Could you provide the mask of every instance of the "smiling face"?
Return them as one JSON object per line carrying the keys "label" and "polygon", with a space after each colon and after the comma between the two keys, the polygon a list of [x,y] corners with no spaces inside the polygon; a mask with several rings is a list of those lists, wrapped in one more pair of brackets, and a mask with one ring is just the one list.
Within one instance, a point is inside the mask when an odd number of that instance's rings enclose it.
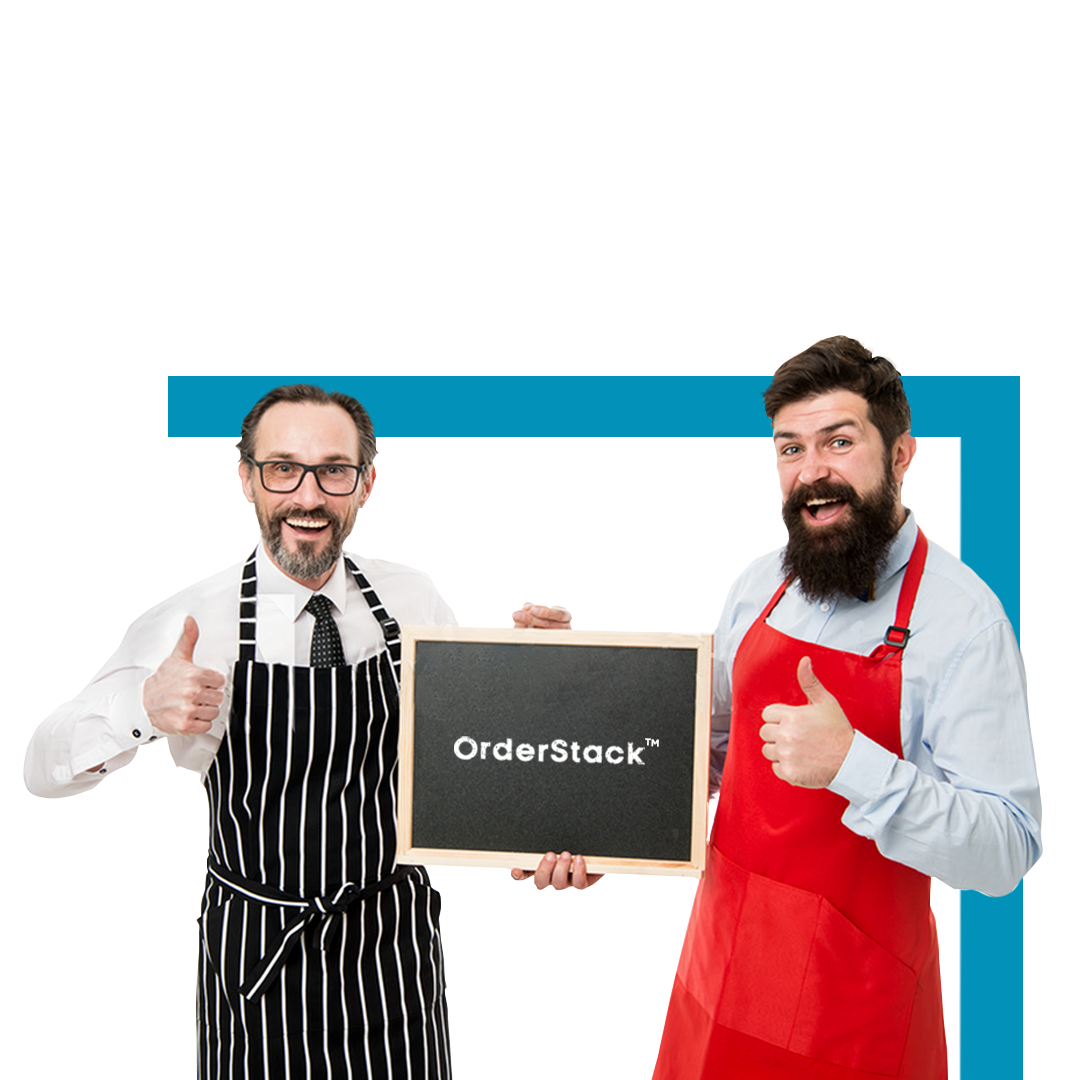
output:
{"label": "smiling face", "polygon": [[850,390],[836,390],[781,407],[774,418],[774,442],[789,539],[784,568],[799,578],[801,591],[810,598],[823,599],[841,594],[857,596],[872,585],[905,514],[900,497],[900,485],[915,452],[915,440],[906,431],[887,452],[878,429],[870,419],[866,400]]}
{"label": "smiling face", "polygon": [[[905,518],[898,489],[915,452],[915,441],[909,433],[903,434],[887,455],[880,433],[869,418],[867,400],[850,390],[836,390],[782,407],[775,416],[773,437],[782,494],[786,504],[792,500],[803,504],[800,511],[804,524],[811,529],[826,529],[850,518],[850,501],[842,496],[845,489],[862,498],[880,489],[885,482],[895,487],[894,514],[897,529]],[[830,488],[840,493],[828,494]]]}
{"label": "smiling face", "polygon": [[[357,513],[370,494],[375,476],[373,466],[362,472],[357,490],[351,495],[329,495],[320,489],[313,473],[308,472],[297,490],[289,493],[270,493],[263,488],[258,469],[241,461],[239,472],[246,498],[254,504],[266,550],[277,566],[288,576],[313,589],[321,587],[330,576],[339,558],[345,538],[351,532]],[[360,464],[359,436],[352,418],[340,406],[297,402],[279,402],[267,410],[259,421],[254,440],[255,460],[291,461],[303,464]]]}

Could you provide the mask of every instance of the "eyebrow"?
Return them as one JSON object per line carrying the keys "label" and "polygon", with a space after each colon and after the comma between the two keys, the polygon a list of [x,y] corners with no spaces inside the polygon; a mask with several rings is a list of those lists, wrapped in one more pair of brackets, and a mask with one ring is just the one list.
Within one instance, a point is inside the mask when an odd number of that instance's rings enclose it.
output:
{"label": "eyebrow", "polygon": [[[350,456],[345,454],[333,454],[325,457],[322,461],[314,463],[303,462],[306,464],[334,464],[338,463],[357,464],[352,462]],[[282,451],[280,452],[273,452],[264,460],[271,461],[286,461],[299,462],[298,457],[294,454]]]}
{"label": "eyebrow", "polygon": [[[818,436],[831,434],[843,428],[850,427],[858,428],[859,426],[855,419],[845,419],[816,430],[813,434]],[[774,442],[779,440],[788,439],[798,440],[803,437],[793,432],[778,431],[774,433],[772,437]]]}

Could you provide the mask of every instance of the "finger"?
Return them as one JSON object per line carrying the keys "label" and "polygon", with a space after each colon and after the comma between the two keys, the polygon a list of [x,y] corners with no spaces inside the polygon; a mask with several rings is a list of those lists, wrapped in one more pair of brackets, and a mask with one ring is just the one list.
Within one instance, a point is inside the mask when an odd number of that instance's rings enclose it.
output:
{"label": "finger", "polygon": [[205,689],[218,694],[223,697],[222,690],[226,682],[224,675],[214,669],[203,668],[199,670],[199,677],[201,686]]}
{"label": "finger", "polygon": [[797,670],[797,676],[800,686],[808,701],[812,704],[818,704],[833,699],[833,695],[821,684],[813,670],[809,657],[804,657],[800,660]]}
{"label": "finger", "polygon": [[210,688],[204,688],[195,702],[196,705],[205,706],[211,706],[218,710],[223,703],[224,699],[223,691]]}
{"label": "finger", "polygon": [[766,743],[773,744],[777,742],[780,736],[780,725],[776,722],[765,722],[759,730],[759,737]]}
{"label": "finger", "polygon": [[191,616],[186,616],[184,621],[183,630],[171,655],[188,662],[192,662],[193,651],[199,635],[197,623]]}
{"label": "finger", "polygon": [[571,866],[572,857],[569,852],[565,851],[558,858],[551,876],[551,883],[553,888],[560,891],[567,888],[572,887]]}
{"label": "finger", "polygon": [[575,889],[585,889],[592,883],[589,879],[591,875],[588,875],[585,861],[583,857],[579,855],[574,857],[572,864],[572,884]]}
{"label": "finger", "polygon": [[783,718],[787,707],[779,703],[775,703],[766,707],[761,714],[765,724],[774,725],[779,725]]}
{"label": "finger", "polygon": [[534,605],[530,602],[526,601],[519,610],[515,611],[512,616],[515,626],[519,628],[535,628],[537,625],[536,613],[542,609]]}
{"label": "finger", "polygon": [[519,868],[515,868],[511,870],[511,875],[514,880],[523,881],[528,879],[534,876],[535,871],[526,871]]}
{"label": "finger", "polygon": [[569,623],[571,620],[571,614],[564,608],[560,606],[549,607],[538,605],[530,605],[529,610],[530,614],[536,619],[548,621],[559,624]]}
{"label": "finger", "polygon": [[557,606],[549,607],[525,602],[519,610],[513,613],[512,618],[515,626],[523,628],[564,629],[570,629],[572,618],[571,613],[564,608]]}
{"label": "finger", "polygon": [[548,887],[551,883],[553,872],[555,868],[557,859],[553,852],[548,852],[542,859],[534,874],[533,880],[537,889],[542,889]]}

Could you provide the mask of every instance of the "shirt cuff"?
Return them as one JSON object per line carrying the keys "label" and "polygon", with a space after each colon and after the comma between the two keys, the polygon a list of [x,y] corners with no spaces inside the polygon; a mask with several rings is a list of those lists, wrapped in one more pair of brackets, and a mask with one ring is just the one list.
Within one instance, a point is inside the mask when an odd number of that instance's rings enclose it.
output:
{"label": "shirt cuff", "polygon": [[165,736],[164,733],[153,727],[143,708],[142,699],[143,683],[133,690],[125,690],[116,694],[108,711],[112,735],[119,750],[130,750]]}
{"label": "shirt cuff", "polygon": [[857,730],[846,758],[827,789],[846,799],[856,808],[863,808],[880,799],[888,784],[898,757]]}

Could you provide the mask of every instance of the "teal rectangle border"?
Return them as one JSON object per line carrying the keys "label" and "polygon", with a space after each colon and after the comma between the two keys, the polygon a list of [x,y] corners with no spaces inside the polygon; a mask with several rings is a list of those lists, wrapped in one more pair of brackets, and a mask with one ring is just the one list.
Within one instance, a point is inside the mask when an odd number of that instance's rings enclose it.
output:
{"label": "teal rectangle border", "polygon": [[[261,394],[283,383],[310,382],[357,397],[371,413],[377,434],[391,436],[675,437],[770,436],[760,398],[770,378],[754,376],[559,376],[364,376],[342,377],[169,376],[168,387],[168,431],[169,437],[238,436],[242,419]],[[909,376],[903,381],[911,404],[914,435],[961,438],[961,557],[999,596],[1019,636],[1020,476],[1020,378],[1015,376]],[[961,1069],[966,1080],[1016,1080],[1023,1075],[1023,916],[1022,885],[1006,898],[991,898],[967,891],[961,896]]]}

